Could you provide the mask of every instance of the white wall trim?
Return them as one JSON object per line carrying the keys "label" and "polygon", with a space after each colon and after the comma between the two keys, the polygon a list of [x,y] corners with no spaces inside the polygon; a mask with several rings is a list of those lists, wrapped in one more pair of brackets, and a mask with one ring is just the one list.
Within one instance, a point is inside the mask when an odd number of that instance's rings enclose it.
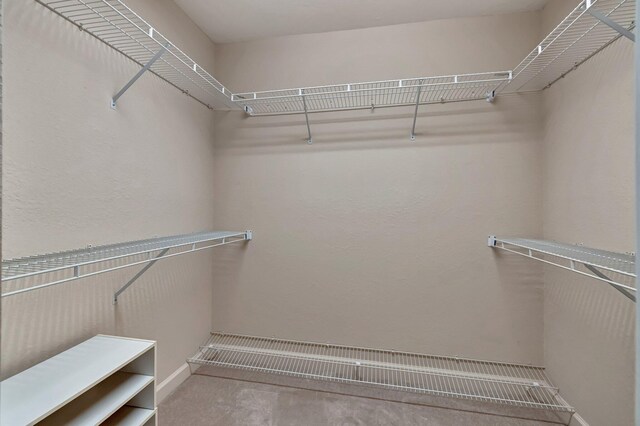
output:
{"label": "white wall trim", "polygon": [[191,375],[191,371],[188,364],[184,363],[157,386],[156,393],[156,397],[158,405],[170,394],[182,383]]}
{"label": "white wall trim", "polygon": [[570,421],[569,426],[589,426],[589,425],[578,413],[574,413],[574,414]]}

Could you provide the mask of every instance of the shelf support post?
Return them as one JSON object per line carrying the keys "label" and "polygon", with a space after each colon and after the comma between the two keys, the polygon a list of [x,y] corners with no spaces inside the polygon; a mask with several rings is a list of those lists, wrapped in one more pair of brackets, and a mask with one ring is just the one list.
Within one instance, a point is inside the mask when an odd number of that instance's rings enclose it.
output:
{"label": "shelf support post", "polygon": [[114,294],[113,300],[113,304],[116,305],[118,301],[118,297],[141,276],[159,260],[169,251],[169,247],[161,251],[155,258],[154,260],[150,262],[146,265],[132,278],[123,286],[118,290]]}
{"label": "shelf support post", "polygon": [[308,137],[307,141],[308,145],[313,143],[312,137],[309,120],[308,114],[308,110],[306,100],[306,98],[304,94],[304,89],[300,89],[300,95],[302,99],[305,117],[307,130],[308,132]]}
{"label": "shelf support post", "polygon": [[415,101],[415,105],[413,121],[411,133],[411,138],[410,136],[411,141],[415,141],[415,131],[417,119],[417,115],[419,107],[421,93],[422,87],[424,80],[420,80],[419,85],[417,89]]}
{"label": "shelf support post", "polygon": [[598,20],[611,28],[616,31],[621,35],[625,37],[634,42],[635,42],[635,34],[617,23],[612,19],[607,16],[601,12],[596,10],[590,5],[587,8],[587,12],[592,16]]}
{"label": "shelf support post", "polygon": [[117,100],[147,71],[151,68],[151,66],[169,49],[169,44],[167,44],[158,51],[131,80],[114,95],[111,101],[111,108],[115,109]]}

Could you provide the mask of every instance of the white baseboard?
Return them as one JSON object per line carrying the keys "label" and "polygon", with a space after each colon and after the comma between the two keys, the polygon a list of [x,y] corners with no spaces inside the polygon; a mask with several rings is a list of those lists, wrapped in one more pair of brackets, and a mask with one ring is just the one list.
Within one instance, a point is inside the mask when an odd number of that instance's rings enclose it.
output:
{"label": "white baseboard", "polygon": [[571,423],[570,421],[569,426],[589,426],[589,425],[579,414],[575,413],[571,419]]}
{"label": "white baseboard", "polygon": [[158,405],[170,394],[182,383],[191,375],[191,371],[189,365],[186,363],[184,363],[156,387],[156,400]]}

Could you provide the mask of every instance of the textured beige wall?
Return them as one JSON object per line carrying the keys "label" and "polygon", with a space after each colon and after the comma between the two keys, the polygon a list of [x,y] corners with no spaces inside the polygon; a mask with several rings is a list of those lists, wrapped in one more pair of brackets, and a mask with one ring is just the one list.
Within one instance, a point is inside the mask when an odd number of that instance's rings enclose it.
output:
{"label": "textured beige wall", "polygon": [[[624,38],[589,61],[544,93],[544,238],[623,252],[634,251],[634,154],[633,43]],[[544,325],[545,364],[564,396],[591,425],[625,426],[633,423],[634,304],[606,284],[550,267],[545,270]],[[544,10],[544,26],[549,29],[564,17],[576,1],[553,1]]]}
{"label": "textured beige wall", "polygon": [[[216,269],[213,328],[231,332],[503,360],[542,363],[542,296],[541,269],[515,257],[499,256],[486,246],[487,234],[541,235],[541,160],[539,95],[501,97],[494,105],[482,102],[421,107],[417,142],[409,142],[413,108],[311,115],[315,143],[308,147],[303,116],[246,118],[240,113],[217,113],[214,187],[216,227],[227,228],[250,225],[256,236],[242,257],[229,253]],[[351,31],[298,36],[216,46],[216,76],[237,91],[354,81],[508,69],[538,42],[539,14],[527,14],[442,21]]]}
{"label": "textured beige wall", "polygon": [[[208,229],[213,228],[213,113],[152,75],[145,75],[121,98],[117,112],[109,108],[110,97],[139,70],[137,66],[35,2],[22,0],[8,0],[5,4],[5,47],[3,207],[3,254],[5,258],[143,238]],[[9,376],[97,333],[110,333],[158,340],[158,375],[161,380],[174,371],[208,334],[211,315],[212,251],[159,262],[122,296],[118,306],[111,305],[112,292],[131,278],[139,267],[2,299],[2,375]],[[210,70],[213,66],[213,45],[171,1],[131,0],[126,2]]]}

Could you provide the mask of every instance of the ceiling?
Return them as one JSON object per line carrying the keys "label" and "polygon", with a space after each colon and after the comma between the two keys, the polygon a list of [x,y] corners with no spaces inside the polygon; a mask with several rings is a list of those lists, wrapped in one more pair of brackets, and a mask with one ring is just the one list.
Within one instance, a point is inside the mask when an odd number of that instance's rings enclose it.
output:
{"label": "ceiling", "polygon": [[174,0],[204,32],[216,43],[228,43],[288,35],[324,32],[381,26],[450,18],[501,14],[535,10],[541,9],[548,0]]}

